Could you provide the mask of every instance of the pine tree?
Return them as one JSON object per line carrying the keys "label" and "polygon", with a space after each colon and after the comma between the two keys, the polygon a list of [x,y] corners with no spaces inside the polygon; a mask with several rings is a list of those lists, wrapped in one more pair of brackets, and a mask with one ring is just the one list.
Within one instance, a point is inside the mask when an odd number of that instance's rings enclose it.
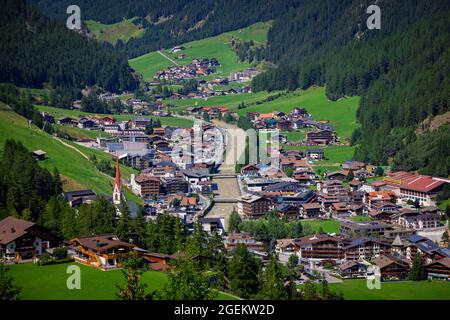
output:
{"label": "pine tree", "polygon": [[286,277],[285,272],[282,267],[277,261],[275,256],[272,254],[269,264],[266,268],[261,277],[261,283],[260,285],[261,289],[258,295],[264,299],[273,300],[284,300],[288,298],[288,292],[285,286]]}
{"label": "pine tree", "polygon": [[413,281],[417,281],[424,280],[426,275],[425,274],[422,257],[421,258],[420,254],[416,254],[413,260],[413,261],[409,275],[409,279]]}
{"label": "pine tree", "polygon": [[185,254],[180,254],[169,273],[169,280],[163,290],[163,298],[170,300],[211,300],[216,297],[217,293],[213,288],[208,273],[201,270],[195,261],[194,257],[187,253]]}
{"label": "pine tree", "polygon": [[233,207],[233,210],[230,216],[228,224],[228,232],[231,233],[236,232],[240,232],[240,230],[239,226],[242,221],[241,217],[240,216]]}
{"label": "pine tree", "polygon": [[122,272],[124,276],[126,283],[124,288],[117,286],[118,290],[117,296],[122,300],[143,300],[150,299],[152,295],[146,295],[145,292],[146,284],[141,283],[140,280],[142,273],[139,267],[140,261],[140,257],[134,256],[127,259],[124,263],[125,268]]}
{"label": "pine tree", "polygon": [[116,228],[116,233],[119,238],[125,241],[129,241],[131,238],[133,233],[132,230],[132,223],[130,213],[130,211],[126,202],[122,201],[119,210],[121,214],[120,215],[119,221]]}
{"label": "pine tree", "polygon": [[260,267],[258,261],[251,255],[246,246],[242,244],[238,244],[234,250],[232,258],[229,264],[229,268],[230,286],[231,290],[241,297],[247,299],[254,295],[258,292],[259,285],[258,276]]}

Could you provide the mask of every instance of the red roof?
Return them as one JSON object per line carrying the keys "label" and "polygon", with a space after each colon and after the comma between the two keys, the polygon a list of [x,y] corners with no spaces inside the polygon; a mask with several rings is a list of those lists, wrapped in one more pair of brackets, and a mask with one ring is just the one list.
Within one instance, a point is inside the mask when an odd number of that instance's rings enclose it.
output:
{"label": "red roof", "polygon": [[429,192],[439,187],[445,183],[447,183],[443,180],[438,180],[430,176],[429,176],[418,175],[410,179],[404,180],[400,183],[400,188],[410,190],[422,192]]}

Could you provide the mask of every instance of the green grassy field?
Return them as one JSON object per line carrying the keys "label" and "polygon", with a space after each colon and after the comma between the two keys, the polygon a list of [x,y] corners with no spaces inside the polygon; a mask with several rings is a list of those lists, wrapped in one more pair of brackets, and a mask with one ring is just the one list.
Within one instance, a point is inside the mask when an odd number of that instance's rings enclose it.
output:
{"label": "green grassy field", "polygon": [[[113,300],[117,299],[115,295],[117,291],[117,285],[124,286],[124,278],[121,270],[103,271],[76,263],[42,266],[29,263],[10,266],[11,273],[16,283],[22,290],[20,298],[26,300]],[[167,281],[167,274],[155,271],[148,271],[143,273],[141,281],[147,285],[146,293],[161,289]],[[66,284],[67,279],[70,275],[66,273],[68,265],[75,265],[80,267],[81,273],[81,290],[68,290]],[[217,300],[233,300],[234,298],[224,293],[218,293]]]}
{"label": "green grassy field", "polygon": [[351,280],[346,280],[342,283],[335,283],[329,284],[330,289],[336,292],[342,292],[346,300],[450,300],[450,282],[440,281],[434,281],[430,282],[426,281],[414,282],[407,281],[403,282],[381,282],[381,289],[375,289],[371,290],[367,288],[367,282],[363,279],[353,279]]}
{"label": "green grassy field", "polygon": [[321,227],[325,233],[339,233],[339,222],[335,220],[304,220],[306,221],[302,221],[302,225],[304,226],[308,225],[314,232],[318,232]]}
{"label": "green grassy field", "polygon": [[132,38],[137,38],[141,36],[145,33],[144,29],[140,28],[133,23],[134,18],[132,19],[124,19],[123,21],[113,24],[103,24],[93,20],[88,20],[84,21],[89,30],[94,34],[96,39],[114,44],[119,40],[126,42]]}
{"label": "green grassy field", "polygon": [[[185,65],[191,62],[195,58],[215,58],[220,62],[221,66],[217,68],[217,72],[206,78],[210,79],[228,76],[230,72],[238,71],[247,68],[250,64],[243,62],[239,62],[237,56],[229,44],[231,37],[239,38],[245,40],[254,40],[260,42],[264,42],[267,36],[267,32],[270,26],[271,22],[262,22],[250,27],[222,34],[217,36],[182,44],[186,49],[181,52],[185,54],[185,59],[176,59],[179,53],[169,53],[169,50],[163,50],[162,53],[180,65]],[[151,80],[157,71],[164,69],[174,64],[157,52],[151,52],[129,61],[130,66],[138,72],[142,74],[145,80]]]}
{"label": "green grassy field", "polygon": [[[314,165],[319,165],[322,167],[334,167],[333,164],[341,163],[345,161],[353,158],[354,151],[355,147],[354,146],[334,145],[335,146],[317,147],[324,150],[326,159],[327,160],[323,160],[314,162]],[[305,150],[313,147],[310,146],[293,146],[283,145],[283,149],[288,150]]]}
{"label": "green grassy field", "polygon": [[[57,119],[65,116],[77,118],[83,116],[94,115],[89,113],[88,113],[77,110],[72,110],[39,105],[34,106],[40,111],[44,111],[53,115]],[[185,119],[178,118],[174,117],[162,117],[148,116],[148,118],[156,119],[160,119],[162,126],[173,126],[184,127],[189,128],[187,127],[192,127],[193,123],[192,121]],[[135,115],[130,115],[123,114],[119,115],[108,115],[113,116],[116,120],[121,121],[125,121],[139,117]],[[100,113],[95,115],[101,115]]]}
{"label": "green grassy field", "polygon": [[350,137],[352,133],[359,125],[356,120],[356,113],[359,102],[359,97],[354,97],[332,101],[328,100],[325,94],[325,88],[321,87],[314,87],[304,91],[295,91],[272,101],[250,106],[246,108],[237,111],[239,115],[244,115],[249,112],[253,112],[268,113],[273,111],[277,111],[286,113],[290,112],[293,108],[298,106],[306,108],[308,112],[312,115],[315,120],[328,120],[331,124],[335,126],[338,136],[342,139]]}
{"label": "green grassy field", "polygon": [[261,43],[265,43],[267,40],[267,33],[272,25],[272,21],[269,21],[265,22],[259,22],[246,28],[244,28],[234,31],[228,33],[240,39],[245,41],[249,41],[253,40],[255,42]]}
{"label": "green grassy field", "polygon": [[55,124],[54,127],[59,129],[59,130],[67,132],[69,135],[75,139],[95,139],[98,137],[105,137],[107,138],[111,136],[109,133],[99,130],[94,130],[82,129],[75,127],[69,127]]}
{"label": "green grassy field", "polygon": [[[80,154],[74,150],[65,146],[46,133],[33,126],[29,127],[26,119],[11,111],[0,111],[0,148],[2,148],[6,139],[14,139],[22,142],[30,151],[40,149],[44,150],[47,154],[47,159],[39,162],[40,165],[52,171],[57,168],[62,175],[87,187],[94,189],[96,192],[110,195],[112,191],[113,178],[108,177],[97,171],[94,165]],[[130,199],[136,202],[141,201],[129,191],[125,189],[125,196]],[[99,151],[92,151],[97,153],[99,159],[102,158],[112,160],[111,156]],[[133,169],[121,166],[121,170],[124,176],[128,176]]]}

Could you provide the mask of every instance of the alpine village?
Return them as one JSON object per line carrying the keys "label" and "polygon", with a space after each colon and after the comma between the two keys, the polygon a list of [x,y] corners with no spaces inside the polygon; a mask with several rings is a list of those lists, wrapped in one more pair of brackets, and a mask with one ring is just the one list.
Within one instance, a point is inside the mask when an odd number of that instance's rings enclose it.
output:
{"label": "alpine village", "polygon": [[[195,1],[191,0],[77,1],[81,14],[81,26],[70,30],[66,0],[3,0],[0,25],[0,300],[16,299],[161,300],[234,300],[239,299],[298,300],[431,300],[450,299],[450,258],[449,235],[450,205],[450,3],[446,1],[375,1],[382,13],[381,28],[370,29],[366,23],[371,0],[332,1]],[[230,132],[256,132],[255,137],[237,138],[243,149],[231,162],[224,159],[235,147]],[[82,290],[72,290],[66,280],[71,266],[81,270]],[[251,155],[254,146],[260,149],[267,146],[258,156]]]}

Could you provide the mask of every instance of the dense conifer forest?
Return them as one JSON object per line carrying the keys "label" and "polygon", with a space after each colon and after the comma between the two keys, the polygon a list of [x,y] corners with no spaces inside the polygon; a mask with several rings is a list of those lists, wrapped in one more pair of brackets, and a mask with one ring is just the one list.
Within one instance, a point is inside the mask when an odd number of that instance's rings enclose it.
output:
{"label": "dense conifer forest", "polygon": [[0,77],[0,82],[10,82],[20,86],[38,88],[48,85],[54,88],[79,88],[96,85],[111,91],[134,90],[137,84],[128,65],[126,57],[116,51],[108,44],[101,44],[82,35],[67,29],[65,24],[49,19],[27,4],[22,0],[3,0],[0,15]]}
{"label": "dense conifer forest", "polygon": [[[329,1],[318,3],[303,3],[299,10],[291,9],[283,19],[276,20],[268,35],[267,60],[274,62],[279,66],[256,78],[253,83],[254,90],[265,90],[307,88],[313,85],[326,85],[327,96],[334,100],[345,96],[362,95],[357,116],[362,128],[353,134],[352,143],[358,145],[355,155],[356,159],[378,164],[387,164],[391,159],[398,169],[420,170],[427,173],[446,176],[450,174],[450,155],[447,148],[423,148],[424,137],[416,137],[414,130],[425,118],[448,112],[450,91],[450,3],[446,1],[378,1],[381,11],[381,30],[368,30],[366,26],[368,1]],[[449,138],[448,131],[443,130],[433,135],[435,145],[444,145]]]}

